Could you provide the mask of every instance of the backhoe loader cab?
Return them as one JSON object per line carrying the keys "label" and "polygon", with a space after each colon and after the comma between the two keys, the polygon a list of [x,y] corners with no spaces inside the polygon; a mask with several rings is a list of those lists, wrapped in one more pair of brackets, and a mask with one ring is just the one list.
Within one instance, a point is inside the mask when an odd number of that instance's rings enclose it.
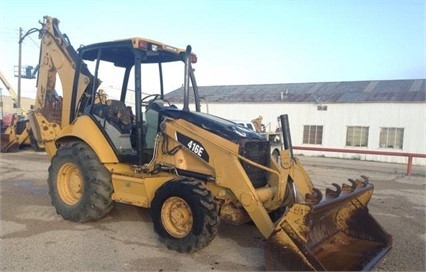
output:
{"label": "backhoe loader cab", "polygon": [[[90,82],[80,97],[72,97],[72,101],[75,101],[77,109],[76,114],[70,116],[71,121],[80,115],[89,115],[96,120],[110,143],[120,162],[140,164],[151,161],[154,147],[155,139],[158,132],[160,119],[159,110],[164,107],[172,107],[164,99],[163,65],[172,62],[185,63],[186,54],[188,54],[191,62],[196,63],[196,56],[188,52],[150,40],[139,38],[101,43],[82,47],[78,49],[78,53],[81,58],[77,66],[74,82],[79,82],[78,76],[86,76],[88,70],[92,76]],[[151,94],[142,90],[145,69],[148,65],[151,70],[153,65],[157,65],[159,83],[157,93]],[[73,95],[79,94],[76,84],[72,91]],[[112,97],[111,93],[116,95]]]}
{"label": "backhoe loader cab", "polygon": [[[265,254],[265,268],[276,270],[370,270],[381,261],[391,248],[391,238],[368,212],[367,206],[373,191],[373,186],[366,177],[327,190],[324,198],[293,154],[287,115],[280,115],[282,148],[279,152],[279,159],[271,159],[270,142],[263,136],[226,119],[200,112],[200,99],[192,65],[197,61],[189,46],[184,50],[143,38],[134,38],[85,46],[75,51],[66,36],[59,31],[57,19],[45,16],[40,33],[41,43],[36,108],[29,116],[31,126],[38,141],[43,143],[51,162],[48,179],[49,194],[57,212],[65,219],[78,222],[98,220],[106,216],[113,207],[113,201],[149,208],[155,232],[168,248],[181,252],[192,252],[207,246],[216,235],[220,221],[237,225],[252,221],[266,239]],[[163,65],[180,62],[183,85],[183,108],[179,109],[164,100],[164,85],[169,75],[163,75]],[[154,64],[158,73],[158,89],[150,94],[145,86],[151,77],[145,74]],[[54,95],[56,75],[60,78],[63,90],[61,98]],[[193,92],[194,109],[190,111],[190,88]]]}
{"label": "backhoe loader cab", "polygon": [[[160,130],[160,123],[166,118],[170,118],[187,120],[192,124],[202,127],[231,141],[237,142],[242,139],[256,139],[261,142],[262,137],[250,130],[242,128],[225,119],[199,112],[199,102],[198,100],[196,113],[189,110],[189,93],[186,91],[187,100],[183,111],[164,100],[163,65],[172,62],[182,62],[182,71],[190,70],[185,77],[195,83],[195,78],[190,64],[197,61],[196,55],[190,52],[190,47],[185,51],[150,40],[139,38],[132,39],[100,43],[82,47],[78,49],[78,53],[81,58],[76,70],[74,81],[79,82],[79,75],[85,76],[88,70],[93,77],[77,104],[77,111],[76,116],[71,115],[71,120],[82,115],[88,115],[95,119],[111,145],[119,161],[123,163],[143,164],[151,161],[155,145],[156,137]],[[156,64],[158,70],[159,94],[150,94],[142,90],[145,66]],[[121,88],[117,93],[117,88],[109,84],[104,84],[102,75],[115,78]],[[199,149],[194,152],[204,159],[206,153],[203,149]],[[110,99],[110,92],[116,93],[117,99]],[[198,93],[196,84],[186,88],[194,87],[194,93]],[[79,93],[75,86],[71,93]],[[267,156],[262,163],[266,163]],[[188,62],[184,61],[188,58]]]}

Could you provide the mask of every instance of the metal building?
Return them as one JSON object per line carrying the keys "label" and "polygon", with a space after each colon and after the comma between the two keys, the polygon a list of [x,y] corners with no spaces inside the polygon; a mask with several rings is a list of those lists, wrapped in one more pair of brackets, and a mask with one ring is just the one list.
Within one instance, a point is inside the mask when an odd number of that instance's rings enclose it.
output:
{"label": "metal building", "polygon": [[[289,114],[293,145],[351,149],[419,153],[426,154],[426,79],[400,80],[300,83],[221,86],[199,86],[199,92],[202,99],[202,111],[232,120],[250,120],[262,116],[266,130],[273,131],[277,128],[277,117],[281,114],[285,113]],[[296,154],[313,155],[322,155],[332,157],[402,163],[407,163],[407,157],[390,156],[306,151],[297,150]],[[182,104],[183,90],[180,88],[167,94],[166,99],[175,104]],[[426,158],[414,158],[414,164],[426,165]]]}

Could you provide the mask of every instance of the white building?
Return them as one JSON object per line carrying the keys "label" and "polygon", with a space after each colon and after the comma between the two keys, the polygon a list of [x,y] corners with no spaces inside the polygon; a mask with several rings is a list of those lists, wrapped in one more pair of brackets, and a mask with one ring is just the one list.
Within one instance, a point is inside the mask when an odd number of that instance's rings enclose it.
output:
{"label": "white building", "polygon": [[[277,127],[277,117],[285,113],[289,115],[293,146],[307,146],[327,148],[343,148],[349,150],[368,150],[426,154],[426,78],[416,80],[401,80],[305,83],[250,85],[222,86],[199,86],[199,92],[202,99],[202,111],[232,120],[250,120],[262,116],[266,129],[274,131]],[[342,153],[295,150],[295,154],[335,157],[388,162],[407,163],[407,157]],[[166,94],[166,99],[175,104],[182,104],[183,90],[181,88]],[[419,165],[426,165],[426,158],[414,158],[413,163]]]}
{"label": "white building", "polygon": [[7,115],[16,113],[25,115],[31,108],[32,107],[30,106],[35,104],[35,99],[25,97],[21,97],[21,110],[17,108],[15,108],[15,104],[16,104],[12,97],[8,95],[4,95],[0,93],[0,119]]}

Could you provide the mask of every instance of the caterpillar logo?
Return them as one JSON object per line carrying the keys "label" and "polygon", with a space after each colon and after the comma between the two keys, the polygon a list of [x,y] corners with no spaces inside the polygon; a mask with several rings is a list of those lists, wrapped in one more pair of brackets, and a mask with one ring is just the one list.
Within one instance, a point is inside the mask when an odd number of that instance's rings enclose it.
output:
{"label": "caterpillar logo", "polygon": [[178,142],[179,142],[185,146],[191,151],[198,156],[204,160],[204,161],[209,162],[209,157],[208,153],[204,147],[201,143],[189,137],[178,132],[176,133]]}

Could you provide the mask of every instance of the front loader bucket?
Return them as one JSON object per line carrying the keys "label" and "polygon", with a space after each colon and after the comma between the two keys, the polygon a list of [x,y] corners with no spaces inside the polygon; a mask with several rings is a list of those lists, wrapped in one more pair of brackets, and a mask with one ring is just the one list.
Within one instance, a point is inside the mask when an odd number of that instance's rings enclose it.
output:
{"label": "front loader bucket", "polygon": [[8,133],[3,134],[2,132],[0,140],[1,142],[0,152],[2,153],[13,152],[17,152],[19,149],[20,144],[19,144],[15,138],[11,137],[11,134],[6,134]]}
{"label": "front loader bucket", "polygon": [[371,270],[379,263],[390,250],[392,245],[391,237],[369,213],[367,206],[373,191],[373,185],[366,182],[352,182],[352,186],[345,185],[342,190],[337,184],[333,184],[338,190],[327,190],[325,199],[315,204],[301,203],[294,204],[278,222],[274,231],[265,244],[265,265],[267,270],[276,270],[305,271],[312,270],[316,271]]}

